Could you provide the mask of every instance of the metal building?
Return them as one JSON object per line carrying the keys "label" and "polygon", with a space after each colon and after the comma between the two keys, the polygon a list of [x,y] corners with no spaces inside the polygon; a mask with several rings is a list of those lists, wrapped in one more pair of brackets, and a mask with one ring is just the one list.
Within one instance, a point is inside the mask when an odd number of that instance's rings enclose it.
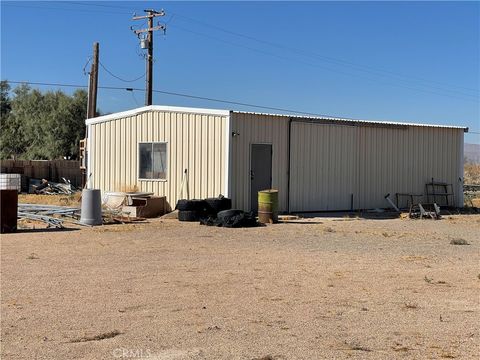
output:
{"label": "metal building", "polygon": [[279,190],[279,206],[281,212],[332,211],[386,207],[385,195],[400,193],[425,194],[425,184],[433,180],[451,184],[449,203],[458,206],[463,206],[463,135],[468,129],[464,127],[368,121],[321,117],[306,117],[208,109],[159,106],[154,105],[87,120],[87,173],[90,177],[89,187],[109,191],[124,191],[132,188],[165,196],[172,209],[185,187],[181,184],[186,177],[189,198],[206,198],[222,194],[232,198],[234,208],[256,210],[257,190],[274,188]]}

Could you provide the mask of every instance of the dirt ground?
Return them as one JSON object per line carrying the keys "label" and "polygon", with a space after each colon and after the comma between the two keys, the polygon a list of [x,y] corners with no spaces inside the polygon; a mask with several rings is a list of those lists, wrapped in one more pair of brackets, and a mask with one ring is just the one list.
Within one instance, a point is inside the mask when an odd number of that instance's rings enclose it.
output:
{"label": "dirt ground", "polygon": [[[480,215],[455,215],[439,221],[398,219],[380,220],[336,218],[314,218],[292,223],[245,229],[214,228],[171,220],[154,220],[145,224],[115,225],[59,231],[32,230],[1,236],[1,359],[364,359],[478,359],[480,347],[479,315],[480,281]],[[451,245],[454,239],[463,239],[471,245]]]}

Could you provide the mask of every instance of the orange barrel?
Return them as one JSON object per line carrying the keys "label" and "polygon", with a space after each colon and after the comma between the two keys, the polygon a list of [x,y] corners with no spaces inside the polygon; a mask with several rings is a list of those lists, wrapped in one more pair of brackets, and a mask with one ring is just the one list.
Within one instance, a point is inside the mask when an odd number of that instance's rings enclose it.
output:
{"label": "orange barrel", "polygon": [[260,223],[278,223],[278,190],[270,189],[268,190],[263,190],[258,192],[258,218]]}

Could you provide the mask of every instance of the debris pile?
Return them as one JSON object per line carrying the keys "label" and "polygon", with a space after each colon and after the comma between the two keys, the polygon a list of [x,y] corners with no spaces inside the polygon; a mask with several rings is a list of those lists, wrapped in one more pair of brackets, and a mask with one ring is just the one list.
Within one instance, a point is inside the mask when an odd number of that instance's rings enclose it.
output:
{"label": "debris pile", "polygon": [[415,204],[410,207],[409,216],[411,218],[417,218],[421,219],[426,218],[430,218],[436,220],[442,219],[441,218],[441,210],[439,206],[435,203],[431,204],[427,204],[417,203],[419,204]]}
{"label": "debris pile", "polygon": [[56,194],[61,194],[70,195],[75,193],[79,190],[73,186],[69,180],[62,177],[63,183],[59,183],[51,182],[43,178],[40,185],[32,185],[34,193],[39,194],[45,194],[49,195]]}
{"label": "debris pile", "polygon": [[26,204],[18,204],[18,210],[17,215],[18,219],[24,219],[36,221],[40,221],[46,223],[48,228],[52,227],[55,228],[63,228],[63,223],[65,218],[69,218],[69,221],[79,224],[78,219],[80,215],[80,209],[78,208],[50,205]]}

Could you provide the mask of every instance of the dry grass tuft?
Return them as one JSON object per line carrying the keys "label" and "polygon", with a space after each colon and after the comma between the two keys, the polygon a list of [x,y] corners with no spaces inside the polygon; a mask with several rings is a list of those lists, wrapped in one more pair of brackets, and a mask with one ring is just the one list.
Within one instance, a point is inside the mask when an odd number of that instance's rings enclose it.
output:
{"label": "dry grass tuft", "polygon": [[121,186],[120,187],[120,192],[137,192],[139,191],[139,187],[136,185],[123,185]]}
{"label": "dry grass tuft", "polygon": [[59,194],[52,195],[32,194],[19,194],[18,198],[18,202],[21,203],[35,204],[50,205],[67,206],[78,207],[80,206],[81,192],[76,193],[71,195]]}
{"label": "dry grass tuft", "polygon": [[345,341],[345,343],[347,346],[349,350],[360,351],[369,352],[373,351],[370,348],[363,346],[356,342],[349,342]]}
{"label": "dry grass tuft", "polygon": [[33,252],[25,259],[32,260],[40,259],[38,255],[36,253]]}
{"label": "dry grass tuft", "polygon": [[451,359],[456,358],[456,356],[449,352],[441,352],[443,353],[439,356],[442,358],[447,358]]}
{"label": "dry grass tuft", "polygon": [[451,245],[470,245],[465,239],[457,238],[453,239],[450,242]]}
{"label": "dry grass tuft", "polygon": [[97,341],[112,338],[121,334],[121,332],[120,332],[116,330],[113,331],[96,335],[92,336],[85,336],[81,338],[76,339],[69,341],[72,343],[82,342]]}
{"label": "dry grass tuft", "polygon": [[404,302],[404,308],[407,309],[418,309],[418,304],[410,302],[406,302],[405,304]]}
{"label": "dry grass tuft", "polygon": [[251,360],[277,360],[284,359],[284,357],[280,355],[266,355],[258,358],[254,358]]}
{"label": "dry grass tuft", "polygon": [[396,352],[407,352],[411,349],[406,346],[400,346],[398,347],[392,347],[392,349]]}
{"label": "dry grass tuft", "polygon": [[464,184],[480,185],[480,164],[477,164],[468,162],[464,164]]}
{"label": "dry grass tuft", "polygon": [[433,279],[432,278],[428,278],[426,275],[424,278],[425,282],[429,283],[430,285],[433,281]]}

